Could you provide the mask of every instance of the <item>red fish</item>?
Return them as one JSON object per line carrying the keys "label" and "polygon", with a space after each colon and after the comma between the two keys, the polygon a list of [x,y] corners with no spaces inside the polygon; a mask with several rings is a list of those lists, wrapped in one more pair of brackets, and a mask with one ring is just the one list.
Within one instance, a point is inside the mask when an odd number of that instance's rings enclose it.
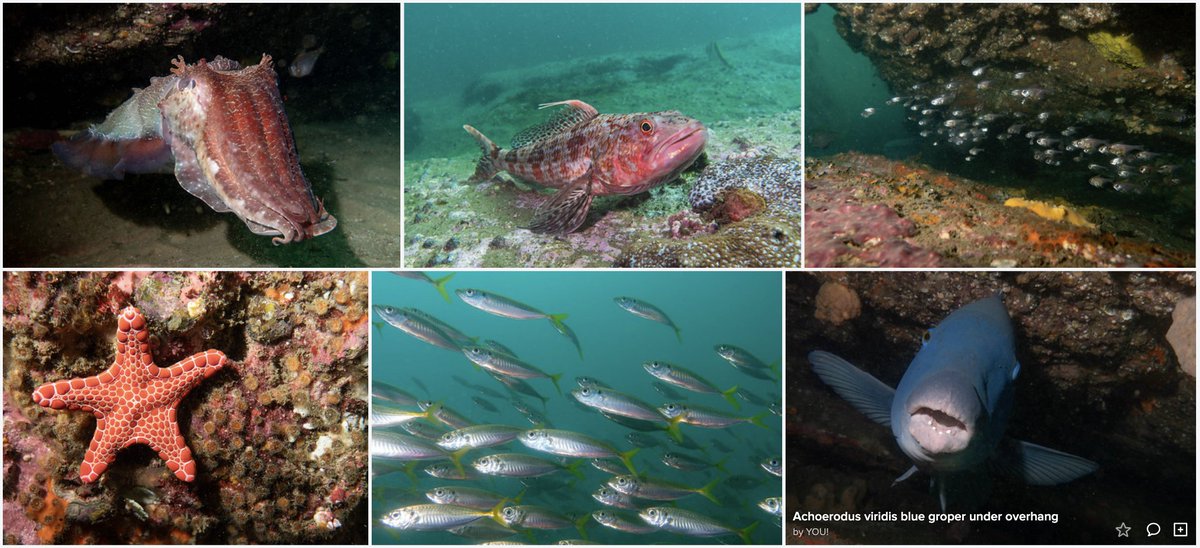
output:
{"label": "red fish", "polygon": [[503,170],[522,179],[560,190],[539,206],[527,228],[535,232],[562,234],[574,231],[582,225],[594,196],[637,194],[674,179],[698,158],[707,140],[707,131],[703,124],[676,111],[616,115],[601,114],[593,107],[577,99],[543,104],[539,108],[563,105],[567,106],[544,124],[526,129],[514,137],[511,149],[501,149],[469,124],[463,126],[480,144],[483,154],[469,182],[485,181]]}

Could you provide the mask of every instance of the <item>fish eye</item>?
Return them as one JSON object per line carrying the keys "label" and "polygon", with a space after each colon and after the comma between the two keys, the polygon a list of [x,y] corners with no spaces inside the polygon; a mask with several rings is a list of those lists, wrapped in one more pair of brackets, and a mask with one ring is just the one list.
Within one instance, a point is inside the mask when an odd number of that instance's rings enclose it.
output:
{"label": "fish eye", "polygon": [[929,342],[931,338],[931,331],[927,330],[928,331],[925,331],[922,337],[922,341],[925,342]]}
{"label": "fish eye", "polygon": [[643,119],[640,124],[640,128],[643,134],[649,135],[653,132],[654,126],[648,119]]}
{"label": "fish eye", "polygon": [[651,509],[647,511],[650,516],[656,516],[659,514],[659,510],[655,509]]}
{"label": "fish eye", "polygon": [[442,488],[438,488],[434,490],[434,494],[437,496],[445,496],[446,494],[446,490]]}
{"label": "fish eye", "polygon": [[782,242],[786,239],[783,230],[775,229],[772,233],[772,239],[778,242]]}

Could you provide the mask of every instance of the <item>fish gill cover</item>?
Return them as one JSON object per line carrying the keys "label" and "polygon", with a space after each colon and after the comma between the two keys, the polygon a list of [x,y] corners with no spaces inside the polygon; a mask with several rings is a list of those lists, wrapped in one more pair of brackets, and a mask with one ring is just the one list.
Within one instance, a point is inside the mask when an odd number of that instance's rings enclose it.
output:
{"label": "fish gill cover", "polygon": [[[1168,527],[1195,515],[1195,279],[1191,273],[872,273],[788,274],[786,295],[788,327],[788,506],[789,543],[946,544],[1103,544],[1123,541],[1116,529],[1124,520],[1133,530],[1131,541],[1146,541],[1145,524],[1159,522],[1166,542],[1193,543],[1194,531],[1175,539]],[[1007,384],[1012,398],[1005,435],[987,461],[957,475],[923,463],[911,474],[912,461],[892,428],[878,423],[897,413],[863,413],[871,399],[847,398],[845,389],[873,376],[877,394],[905,391],[903,384],[930,352],[964,357],[938,366],[961,373],[981,356],[993,358],[1011,381],[990,378],[980,398]],[[966,414],[930,412],[967,402],[948,393],[936,400],[925,394],[926,408],[912,410],[913,422],[920,418],[936,432],[906,427],[934,452],[940,433],[946,442],[996,419],[965,425],[949,420]],[[960,317],[954,341],[939,339],[938,329],[987,302],[987,333],[964,336]],[[1026,451],[1027,462],[1012,459],[1013,440],[1035,443],[1056,452]],[[858,372],[839,379],[828,376],[831,355],[847,361]],[[1011,317],[1011,338],[1003,327]]]}
{"label": "fish gill cover", "polygon": [[[1017,5],[947,4],[842,5],[821,7],[806,16],[806,121],[809,266],[1194,266],[1195,160],[1195,54],[1194,5],[1040,4]],[[1074,211],[1081,223],[1049,218],[1036,208],[1005,208],[1011,197]]]}
{"label": "fish gill cover", "polygon": [[[779,542],[781,421],[779,277],[777,273],[529,273],[433,273],[428,277],[376,273],[373,390],[375,410],[386,410],[373,427],[373,542],[387,544],[456,544],[502,539],[546,544],[580,538],[607,544]],[[681,529],[653,522],[662,514],[649,508],[660,508],[691,524]],[[449,290],[450,303],[439,293],[437,284]]]}
{"label": "fish gill cover", "polygon": [[[410,267],[515,266],[799,266],[799,208],[762,194],[767,206],[745,207],[745,194],[760,192],[752,187],[726,202],[723,194],[714,212],[687,202],[699,180],[739,171],[741,179],[766,182],[765,172],[800,181],[799,6],[742,4],[542,5],[418,5],[406,10],[405,208],[406,260]],[[647,146],[659,135],[680,137],[649,149],[668,161],[655,160]],[[727,164],[738,159],[756,161],[764,165]]]}

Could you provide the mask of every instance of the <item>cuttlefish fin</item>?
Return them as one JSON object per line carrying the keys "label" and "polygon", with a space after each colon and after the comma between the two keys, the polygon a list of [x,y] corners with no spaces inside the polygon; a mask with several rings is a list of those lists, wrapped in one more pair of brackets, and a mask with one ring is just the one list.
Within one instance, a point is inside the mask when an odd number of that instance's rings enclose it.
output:
{"label": "cuttlefish fin", "polygon": [[593,199],[591,171],[573,181],[549,198],[538,207],[533,218],[525,228],[537,233],[566,234],[574,231],[582,225],[585,220]]}
{"label": "cuttlefish fin", "polygon": [[813,351],[808,356],[814,372],[841,397],[857,410],[879,424],[891,427],[891,408],[895,390],[836,355],[822,351]]}
{"label": "cuttlefish fin", "polygon": [[123,179],[126,173],[168,173],[174,161],[170,145],[160,137],[152,136],[140,138],[126,138],[116,139],[93,133],[89,130],[78,133],[70,140],[57,142],[51,145],[52,152],[65,164],[90,176],[105,179]]}

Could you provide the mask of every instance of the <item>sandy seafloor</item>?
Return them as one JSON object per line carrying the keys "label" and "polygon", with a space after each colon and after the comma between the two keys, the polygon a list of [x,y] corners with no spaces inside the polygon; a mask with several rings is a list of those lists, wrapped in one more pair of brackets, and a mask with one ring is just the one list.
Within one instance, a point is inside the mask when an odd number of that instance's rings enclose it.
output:
{"label": "sandy seafloor", "polygon": [[172,174],[128,175],[124,181],[103,181],[77,172],[59,162],[48,150],[21,150],[7,146],[11,136],[6,135],[4,190],[5,214],[4,263],[16,266],[186,266],[199,264],[221,267],[280,266],[385,266],[398,264],[399,207],[398,177],[399,122],[394,113],[344,122],[293,123],[302,169],[328,211],[339,220],[336,229],[316,238],[282,246],[273,245],[270,238],[252,234],[236,215],[216,213],[183,189]]}
{"label": "sandy seafloor", "polygon": [[545,120],[549,113],[536,110],[539,103],[570,99],[584,100],[604,114],[676,110],[702,121],[708,128],[707,163],[745,157],[799,159],[802,142],[800,104],[800,37],[799,26],[722,40],[716,43],[728,66],[703,41],[687,48],[583,58],[485,74],[460,95],[406,103],[406,150],[404,166],[405,265],[409,267],[597,267],[612,266],[632,243],[668,239],[668,216],[688,209],[687,193],[698,172],[690,169],[680,180],[635,196],[597,198],[582,229],[567,236],[538,235],[519,227],[528,222],[538,202],[548,195],[505,181],[466,185],[481,151],[461,126],[468,123],[502,146],[520,130]]}

